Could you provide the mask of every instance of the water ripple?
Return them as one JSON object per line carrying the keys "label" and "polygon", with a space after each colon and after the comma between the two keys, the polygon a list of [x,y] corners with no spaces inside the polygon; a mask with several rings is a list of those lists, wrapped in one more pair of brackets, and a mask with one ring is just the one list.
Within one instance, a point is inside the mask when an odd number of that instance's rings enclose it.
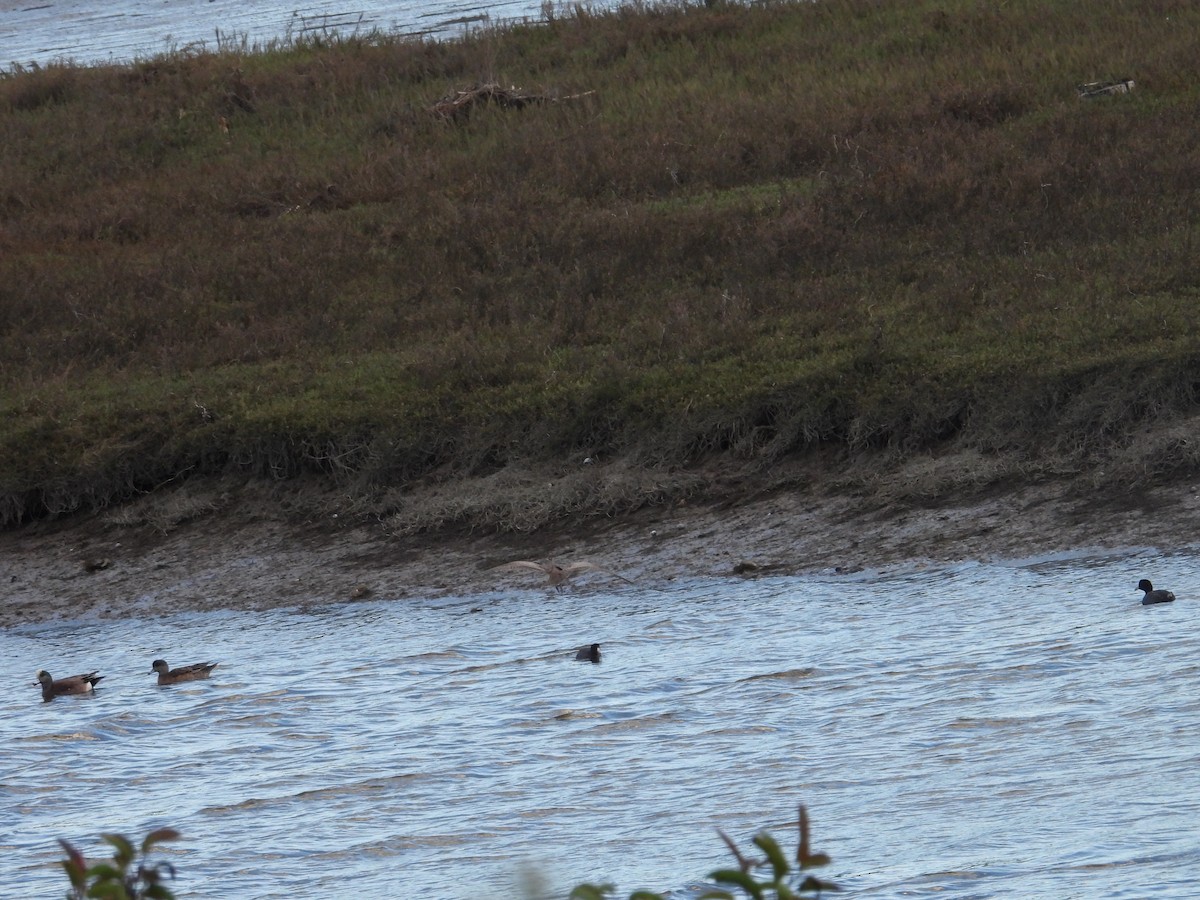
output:
{"label": "water ripple", "polygon": [[[577,880],[609,880],[695,898],[702,875],[725,857],[715,826],[743,840],[764,824],[789,840],[795,825],[779,821],[802,800],[810,806],[820,847],[836,858],[826,876],[871,897],[1118,896],[1190,897],[1200,872],[1200,751],[1193,750],[1200,652],[1187,596],[1200,596],[1200,560],[1185,552],[1155,557],[1142,552],[847,577],[680,581],[668,595],[630,592],[363,602],[305,611],[191,614],[136,622],[89,621],[25,627],[0,633],[0,675],[10,687],[0,704],[0,778],[11,835],[0,896],[61,894],[55,838],[64,836],[96,854],[96,834],[173,825],[186,837],[170,851],[187,897],[392,897],[399,864],[409,893],[449,899],[517,891],[524,865],[560,893]],[[94,696],[42,703],[29,674],[41,667],[106,674]],[[149,660],[164,654],[220,660],[212,680],[160,689],[146,675]],[[1131,586],[1143,572],[1167,573],[1181,599],[1167,609],[1142,608]],[[597,640],[605,650],[601,665],[574,661],[574,649]]]}

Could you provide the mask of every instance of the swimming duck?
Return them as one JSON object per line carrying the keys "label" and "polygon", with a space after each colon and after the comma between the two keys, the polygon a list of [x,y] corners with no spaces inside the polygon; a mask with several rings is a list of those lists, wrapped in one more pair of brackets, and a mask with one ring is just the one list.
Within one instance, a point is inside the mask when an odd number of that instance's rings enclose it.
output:
{"label": "swimming duck", "polygon": [[580,661],[589,661],[595,663],[601,662],[600,643],[594,643],[588,646],[579,649],[575,656],[575,660]]}
{"label": "swimming duck", "polygon": [[166,661],[161,659],[153,660],[151,674],[158,673],[157,685],[167,685],[182,682],[206,679],[219,663],[198,663],[182,666],[175,669],[170,669]]}
{"label": "swimming duck", "polygon": [[1139,580],[1138,589],[1145,593],[1141,604],[1146,605],[1160,603],[1171,602],[1175,600],[1175,596],[1172,592],[1161,589],[1154,589],[1151,582],[1147,579]]}
{"label": "swimming duck", "polygon": [[56,680],[45,670],[40,670],[36,676],[42,690],[43,700],[47,702],[60,695],[83,694],[92,692],[96,683],[104,677],[99,675],[95,672],[72,676]]}

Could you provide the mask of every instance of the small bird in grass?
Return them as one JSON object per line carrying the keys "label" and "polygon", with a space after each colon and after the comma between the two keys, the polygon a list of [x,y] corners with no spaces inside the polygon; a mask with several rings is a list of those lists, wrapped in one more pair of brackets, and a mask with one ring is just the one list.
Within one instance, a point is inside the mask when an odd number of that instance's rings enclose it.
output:
{"label": "small bird in grass", "polygon": [[1175,600],[1175,596],[1172,592],[1161,589],[1154,589],[1150,580],[1146,579],[1141,579],[1138,584],[1138,589],[1144,591],[1144,596],[1142,600],[1142,605],[1147,605],[1161,603],[1171,602]]}
{"label": "small bird in grass", "polygon": [[152,670],[149,674],[158,673],[157,685],[168,685],[182,682],[206,679],[218,664],[210,662],[192,664],[170,669],[167,662],[161,659],[155,659],[152,664]]}
{"label": "small bird in grass", "polygon": [[562,565],[555,563],[542,563],[526,560],[519,560],[493,567],[493,571],[526,569],[540,572],[547,576],[550,585],[554,587],[557,592],[564,590],[566,583],[583,572],[596,571],[618,578],[629,583],[634,584],[631,580],[615,573],[609,572],[590,562],[582,561]]}
{"label": "small bird in grass", "polygon": [[43,698],[46,702],[53,700],[56,696],[91,693],[94,689],[95,684],[104,677],[99,675],[95,672],[67,677],[56,680],[45,670],[40,670],[37,674],[37,683],[41,686]]}
{"label": "small bird in grass", "polygon": [[580,661],[589,661],[593,663],[597,663],[601,662],[600,643],[593,643],[589,646],[586,646],[578,650],[575,656],[575,660]]}

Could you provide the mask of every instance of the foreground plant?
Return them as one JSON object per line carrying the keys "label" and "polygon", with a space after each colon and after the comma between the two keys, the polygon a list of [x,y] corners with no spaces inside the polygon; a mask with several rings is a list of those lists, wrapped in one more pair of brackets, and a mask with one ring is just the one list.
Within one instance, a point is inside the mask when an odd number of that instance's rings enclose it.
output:
{"label": "foreground plant", "polygon": [[101,835],[102,839],[113,847],[115,851],[110,861],[89,864],[81,852],[66,840],[60,838],[59,842],[68,856],[61,863],[73,887],[67,895],[68,900],[82,900],[86,898],[104,898],[114,900],[174,900],[174,894],[162,883],[167,876],[174,881],[176,869],[168,862],[149,863],[148,856],[154,845],[179,838],[179,833],[173,829],[163,828],[151,832],[142,841],[139,850],[123,835],[110,833]]}
{"label": "foreground plant", "polygon": [[[820,896],[822,891],[840,891],[840,886],[808,874],[794,886],[791,865],[776,840],[763,830],[754,837],[753,842],[766,856],[761,860],[745,856],[725,831],[717,831],[737,860],[737,868],[716,869],[708,877],[720,885],[729,885],[755,900],[792,900],[803,895]],[[798,873],[807,869],[828,864],[831,860],[828,855],[810,850],[808,815],[804,806],[799,805],[799,836],[796,858]],[[569,900],[606,900],[614,890],[612,885],[581,884],[572,890]],[[715,888],[700,895],[699,900],[734,900],[735,895],[724,888]],[[660,894],[639,890],[629,894],[629,900],[664,900]],[[756,880],[752,870],[769,864],[771,871],[770,879]]]}

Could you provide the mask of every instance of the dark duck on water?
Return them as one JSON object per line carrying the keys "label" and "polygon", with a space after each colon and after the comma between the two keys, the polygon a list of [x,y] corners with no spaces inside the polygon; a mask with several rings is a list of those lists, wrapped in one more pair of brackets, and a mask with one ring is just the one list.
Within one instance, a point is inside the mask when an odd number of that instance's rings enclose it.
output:
{"label": "dark duck on water", "polygon": [[1146,579],[1141,579],[1138,584],[1138,589],[1144,591],[1144,596],[1141,602],[1144,605],[1148,605],[1175,601],[1175,596],[1172,592],[1161,589],[1154,589],[1150,580]]}

